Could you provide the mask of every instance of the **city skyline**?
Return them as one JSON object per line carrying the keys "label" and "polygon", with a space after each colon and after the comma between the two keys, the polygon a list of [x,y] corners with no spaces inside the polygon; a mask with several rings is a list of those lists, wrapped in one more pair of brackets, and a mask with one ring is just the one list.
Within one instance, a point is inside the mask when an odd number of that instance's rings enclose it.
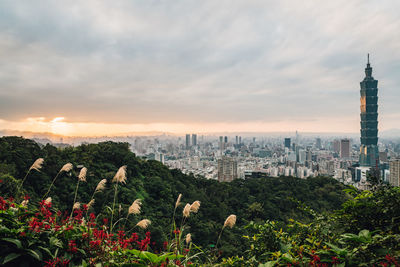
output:
{"label": "city skyline", "polygon": [[0,130],[47,132],[69,136],[99,136],[138,132],[169,132],[174,134],[225,132],[286,132],[359,133],[359,82],[362,77],[360,71],[365,65],[367,52],[371,54],[375,74],[380,80],[379,133],[397,128],[400,117],[397,104],[400,100],[399,86],[400,38],[394,34],[400,26],[399,1],[380,3],[372,1],[336,1],[332,3],[317,3],[311,0],[297,5],[290,1],[271,2],[257,1],[231,3],[220,1],[162,3],[151,1],[144,3],[95,1],[73,2],[68,5],[44,1],[38,3],[28,2],[3,1],[0,5],[0,49],[2,56],[0,67]]}

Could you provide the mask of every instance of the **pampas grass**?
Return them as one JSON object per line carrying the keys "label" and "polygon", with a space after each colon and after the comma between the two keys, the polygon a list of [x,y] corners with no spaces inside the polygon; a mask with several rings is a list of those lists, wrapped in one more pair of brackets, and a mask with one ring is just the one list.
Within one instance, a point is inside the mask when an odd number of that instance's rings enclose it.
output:
{"label": "pampas grass", "polygon": [[180,205],[182,196],[182,194],[179,194],[175,205],[175,211],[176,209],[179,205]]}
{"label": "pampas grass", "polygon": [[26,209],[29,202],[29,200],[27,199],[21,202],[21,206],[25,207]]}
{"label": "pampas grass", "polygon": [[121,167],[120,167],[116,174],[115,175],[112,181],[113,182],[117,183],[121,183],[125,184],[126,182],[127,177],[126,176],[126,170],[127,166],[125,165]]}
{"label": "pampas grass", "polygon": [[236,215],[231,214],[233,215],[228,216],[226,220],[225,221],[223,228],[227,227],[232,228],[233,228],[234,224],[235,226],[236,220]]}
{"label": "pampas grass", "polygon": [[75,204],[74,202],[73,209],[73,210],[80,209],[80,202],[76,202]]}
{"label": "pampas grass", "polygon": [[[89,200],[89,204],[93,200],[92,206],[94,203],[94,197],[95,193],[100,192],[102,192],[105,188],[105,184],[106,186],[107,181],[106,179],[102,179],[98,184],[95,189],[93,193],[90,202]],[[86,212],[86,218],[90,207],[90,206],[88,206],[88,210]]]}
{"label": "pampas grass", "polygon": [[218,240],[217,240],[215,248],[217,248],[218,243],[221,237],[223,231],[225,227],[233,228],[233,227],[236,223],[236,217],[237,219],[236,215],[232,214],[230,215],[229,215],[226,219],[222,228],[218,237]]}
{"label": "pampas grass", "polygon": [[128,215],[131,214],[140,214],[141,207],[142,201],[141,203],[141,199],[136,199],[129,208],[128,211]]}
{"label": "pampas grass", "polygon": [[31,166],[27,172],[21,183],[18,187],[17,192],[18,195],[27,177],[31,170],[35,170],[39,172],[40,172],[40,168],[41,169],[44,162],[44,160],[43,158],[39,158],[35,160],[35,161]]}
{"label": "pampas grass", "polygon": [[95,199],[91,199],[87,205],[87,206],[88,211],[94,204],[95,203]]}
{"label": "pampas grass", "polygon": [[[81,182],[86,182],[87,167],[83,167],[80,172],[78,176],[78,179],[76,187],[74,196],[74,200],[73,203],[75,203],[76,202],[77,194],[80,181]],[[73,214],[73,210],[76,208],[73,208],[71,212],[70,218]],[[66,163],[63,168],[67,165]]]}
{"label": "pampas grass", "polygon": [[112,232],[113,225],[113,221],[115,206],[117,195],[118,187],[118,183],[122,183],[125,184],[127,179],[127,170],[126,172],[127,166],[125,165],[119,168],[119,169],[112,180],[115,184],[114,197],[112,209],[110,228],[110,232]]}
{"label": "pampas grass", "polygon": [[174,211],[173,214],[171,226],[171,230],[169,234],[171,235],[171,239],[172,238],[172,234],[174,229],[176,229],[176,225],[175,220],[176,209],[177,209],[181,202],[182,194],[180,193],[177,198],[175,205]]}
{"label": "pampas grass", "polygon": [[107,180],[106,179],[102,179],[98,184],[95,190],[95,194],[96,192],[100,192],[104,190],[105,189],[105,185],[107,182]]}
{"label": "pampas grass", "polygon": [[44,204],[48,205],[52,203],[52,199],[53,198],[49,197],[45,199],[47,200],[44,201]]}
{"label": "pampas grass", "polygon": [[72,163],[67,163],[61,168],[60,172],[64,172],[63,171],[67,172],[71,171],[73,167]]}
{"label": "pampas grass", "polygon": [[195,201],[191,204],[190,208],[190,212],[197,213],[199,209],[200,205],[200,201]]}
{"label": "pampas grass", "polygon": [[151,221],[147,219],[144,219],[140,221],[135,225],[141,228],[142,229],[146,229],[151,223]]}
{"label": "pampas grass", "polygon": [[191,240],[191,235],[192,234],[188,233],[185,238],[185,239],[186,244],[189,244],[190,243],[192,239]]}
{"label": "pampas grass", "polygon": [[72,170],[73,166],[71,163],[66,163],[60,170],[55,177],[52,182],[48,190],[44,195],[42,198],[43,199],[45,198],[50,191],[54,183],[58,177],[62,172],[68,172]]}
{"label": "pampas grass", "polygon": [[182,214],[183,212],[183,217],[186,218],[190,216],[190,212],[191,206],[189,203],[187,203],[184,208]]}
{"label": "pampas grass", "polygon": [[126,215],[125,222],[123,227],[124,229],[128,220],[129,215],[132,214],[136,214],[134,215],[140,214],[141,210],[142,199],[136,199],[131,205],[128,210],[127,217]]}
{"label": "pampas grass", "polygon": [[85,167],[83,167],[80,172],[78,177],[79,181],[84,182],[86,182],[87,168]]}

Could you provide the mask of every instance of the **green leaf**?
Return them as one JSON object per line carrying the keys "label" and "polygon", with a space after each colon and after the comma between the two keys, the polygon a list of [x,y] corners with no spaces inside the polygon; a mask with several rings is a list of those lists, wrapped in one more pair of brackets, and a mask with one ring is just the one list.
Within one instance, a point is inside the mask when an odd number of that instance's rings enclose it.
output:
{"label": "green leaf", "polygon": [[21,249],[22,248],[22,244],[20,240],[16,239],[8,238],[3,238],[0,240],[12,243],[16,245],[17,247],[17,248]]}
{"label": "green leaf", "polygon": [[50,244],[51,246],[55,246],[61,248],[63,247],[63,245],[61,241],[57,238],[55,237],[51,237],[50,240]]}
{"label": "green leaf", "polygon": [[55,258],[51,252],[48,248],[41,246],[39,246],[37,247],[43,250],[48,253],[48,254],[54,258]]}
{"label": "green leaf", "polygon": [[39,261],[41,261],[42,257],[42,255],[40,251],[29,249],[26,250],[28,254],[29,254],[33,257]]}
{"label": "green leaf", "polygon": [[12,261],[22,255],[15,253],[11,253],[7,255],[4,259],[2,263],[3,265],[11,261]]}

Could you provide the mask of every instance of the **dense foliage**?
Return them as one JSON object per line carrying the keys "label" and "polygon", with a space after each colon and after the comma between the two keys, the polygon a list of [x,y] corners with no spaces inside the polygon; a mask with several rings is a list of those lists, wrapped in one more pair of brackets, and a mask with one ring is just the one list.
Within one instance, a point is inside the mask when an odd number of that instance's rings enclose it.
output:
{"label": "dense foliage", "polygon": [[[139,264],[166,264],[170,258],[170,264],[189,264],[192,260],[196,263],[247,266],[255,266],[260,263],[304,266],[310,264],[317,266],[330,265],[340,265],[379,264],[396,265],[399,257],[399,244],[400,192],[395,188],[381,188],[375,192],[361,192],[344,186],[333,179],[322,177],[303,179],[288,177],[236,180],[230,183],[224,183],[184,174],[178,170],[170,170],[159,162],[142,160],[131,152],[127,143],[106,142],[58,149],[49,144],[42,147],[33,141],[17,137],[2,137],[0,141],[0,194],[1,198],[0,225],[0,262],[34,261],[47,261],[54,266],[61,266],[65,260],[72,264],[93,264],[100,262],[116,265],[129,262]],[[182,207],[197,200],[202,204],[197,213],[184,218]],[[126,183],[113,183],[117,172],[123,164],[127,166]],[[145,218],[152,221],[147,230],[131,234],[137,222]],[[141,214],[127,215],[129,207],[135,199],[141,199]],[[221,228],[229,214],[237,214],[236,227]],[[79,172],[83,166],[87,168],[86,182],[77,183]],[[43,158],[44,162],[40,170],[31,169],[31,165],[37,158]],[[95,203],[90,207],[84,205],[76,209],[72,208],[75,202],[88,203],[95,198]],[[102,179],[106,179],[105,189],[95,193],[95,188]],[[193,248],[182,241],[187,233],[191,234]],[[27,194],[31,199],[28,208],[19,204]],[[52,210],[44,204],[45,195],[52,198]],[[71,170],[61,171],[68,161],[74,166]],[[180,192],[182,205],[176,209],[176,200]],[[102,247],[91,246],[100,242]],[[77,250],[72,253],[71,246]]]}
{"label": "dense foliage", "polygon": [[[170,170],[159,162],[142,160],[134,155],[129,149],[129,144],[109,142],[71,147],[60,150],[51,145],[41,147],[32,140],[15,137],[2,137],[0,141],[0,180],[4,180],[0,187],[0,192],[3,197],[14,196],[18,180],[22,179],[33,162],[38,158],[44,158],[44,164],[40,172],[31,172],[24,183],[24,191],[36,202],[40,201],[60,169],[65,163],[70,162],[75,166],[82,165],[88,168],[87,182],[79,185],[77,202],[88,203],[97,184],[102,179],[108,179],[107,190],[95,196],[96,201],[94,208],[95,214],[106,214],[106,206],[112,201],[114,191],[111,184],[111,179],[120,166],[127,165],[127,183],[119,189],[117,206],[121,205],[125,211],[137,197],[143,200],[143,214],[153,222],[149,229],[159,249],[167,237],[176,198],[179,193],[183,194],[183,202],[201,201],[202,208],[197,216],[188,222],[193,238],[198,245],[205,247],[215,244],[221,225],[229,214],[236,214],[238,218],[238,225],[243,226],[252,221],[262,221],[266,219],[281,221],[286,221],[290,218],[297,219],[306,219],[311,217],[296,208],[298,200],[318,211],[337,210],[346,198],[341,184],[332,179],[316,178],[305,180],[289,177],[271,178],[267,179],[237,180],[231,183],[219,183],[215,181],[183,174],[178,170]],[[62,211],[71,209],[73,203],[77,172],[73,170],[69,173],[63,173],[56,181],[49,195],[53,200],[53,205]],[[226,255],[240,254],[245,249],[242,238],[243,232],[240,227],[226,233],[225,239],[221,240],[222,249]],[[180,220],[182,214],[177,214],[177,219]]]}

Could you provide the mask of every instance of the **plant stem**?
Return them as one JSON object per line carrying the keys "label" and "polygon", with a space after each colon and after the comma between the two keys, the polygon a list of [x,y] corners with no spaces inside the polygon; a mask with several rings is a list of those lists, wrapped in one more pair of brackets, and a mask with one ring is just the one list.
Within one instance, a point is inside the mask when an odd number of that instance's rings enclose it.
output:
{"label": "plant stem", "polygon": [[[75,205],[77,194],[78,189],[80,180],[78,178],[77,186],[76,187],[74,199],[73,204],[73,206]],[[72,210],[70,216],[70,220],[72,217],[74,208],[72,207]]]}
{"label": "plant stem", "polygon": [[112,233],[113,226],[112,221],[113,223],[113,218],[115,205],[117,193],[118,181],[115,186],[114,198],[113,202],[112,213],[111,218],[110,229],[110,233]]}
{"label": "plant stem", "polygon": [[53,186],[54,183],[58,176],[59,176],[60,172],[61,171],[59,171],[53,180],[48,190],[44,195],[42,198],[42,200],[45,199],[45,198],[50,191],[52,186]]}
{"label": "plant stem", "polygon": [[[94,196],[96,192],[96,189],[93,193],[91,198],[89,202],[88,203],[94,199]],[[87,219],[89,209],[89,207],[86,212],[85,218],[86,217]]]}
{"label": "plant stem", "polygon": [[17,192],[17,196],[18,196],[20,191],[22,188],[23,184],[31,170],[31,168],[30,168],[23,179],[20,185],[18,186],[17,190],[16,194]]}
{"label": "plant stem", "polygon": [[216,244],[215,249],[217,249],[217,246],[220,239],[223,231],[224,229],[224,228],[223,226],[218,237]]}

